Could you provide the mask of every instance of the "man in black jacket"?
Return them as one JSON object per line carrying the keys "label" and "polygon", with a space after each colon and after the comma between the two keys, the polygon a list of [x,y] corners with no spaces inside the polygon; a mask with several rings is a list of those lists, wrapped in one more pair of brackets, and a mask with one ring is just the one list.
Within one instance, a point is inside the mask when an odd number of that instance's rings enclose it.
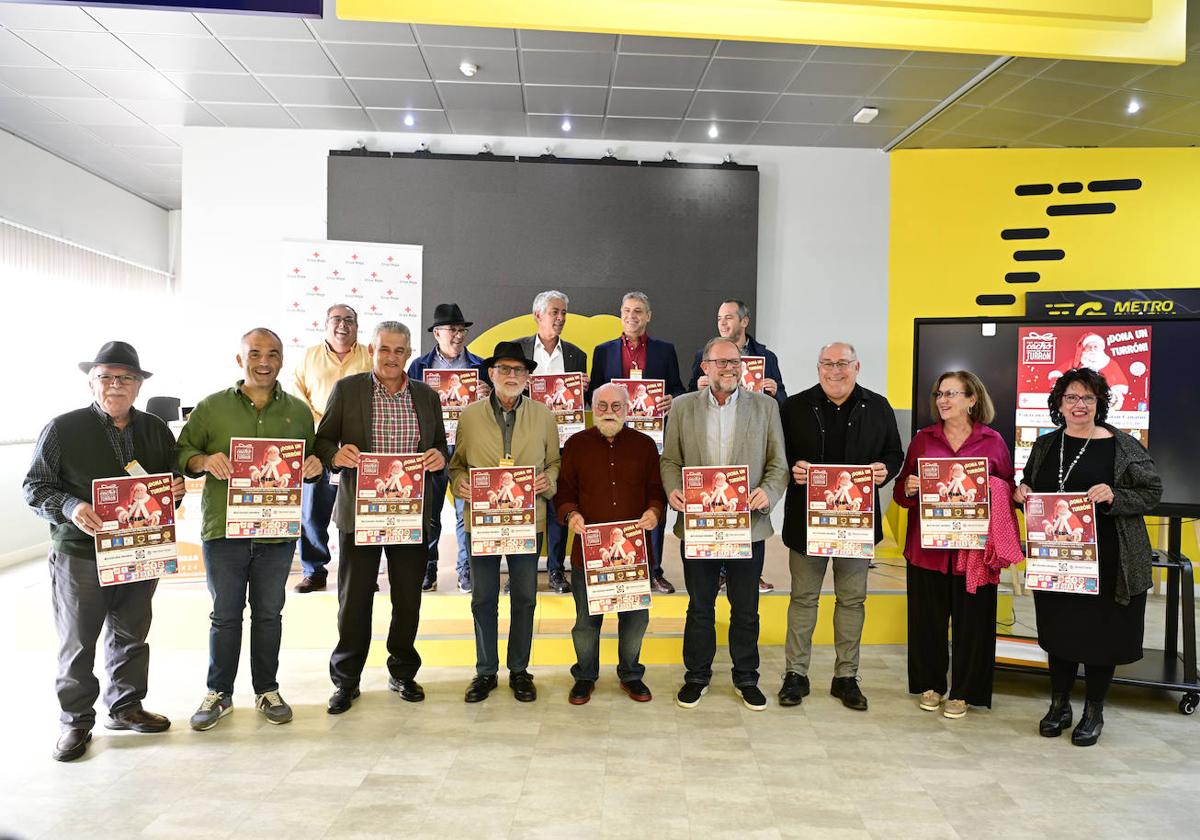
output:
{"label": "man in black jacket", "polygon": [[[823,346],[818,357],[818,385],[787,399],[781,412],[788,461],[792,466],[793,481],[786,496],[783,540],[790,550],[792,585],[785,650],[786,672],[778,697],[782,706],[798,705],[810,690],[808,674],[812,635],[817,619],[819,599],[829,558],[807,556],[807,481],[809,464],[868,465],[873,469],[876,488],[898,475],[904,459],[894,412],[886,398],[856,384],[861,367],[852,344],[837,342]],[[834,628],[836,664],[830,692],[852,710],[867,710],[867,701],[857,683],[869,560],[856,558],[833,558],[835,598]],[[875,493],[875,543],[883,539],[878,488]]]}

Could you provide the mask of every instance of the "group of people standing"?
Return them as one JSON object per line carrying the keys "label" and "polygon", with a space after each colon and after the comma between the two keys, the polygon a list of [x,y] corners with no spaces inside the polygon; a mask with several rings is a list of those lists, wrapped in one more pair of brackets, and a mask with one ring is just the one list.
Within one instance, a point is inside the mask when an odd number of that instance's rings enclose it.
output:
{"label": "group of people standing", "polygon": [[[435,307],[430,353],[413,360],[410,329],[395,320],[377,324],[365,349],[358,341],[357,313],[342,303],[328,309],[325,342],[309,349],[296,371],[295,396],[280,387],[284,345],[273,331],[259,327],[244,334],[236,357],[242,376],[234,386],[204,398],[190,414],[177,443],[163,421],[132,407],[147,373],[131,345],[112,341],[79,367],[87,374],[93,403],[52,420],[40,435],[24,489],[28,506],[51,523],[50,571],[60,641],[58,691],[63,729],[53,757],[67,762],[84,754],[95,722],[95,646],[107,623],[109,728],[158,733],[170,720],[144,710],[153,580],[100,588],[92,539],[101,523],[89,504],[91,479],[123,474],[129,464],[177,475],[174,492],[182,497],[182,475],[204,477],[202,543],[212,609],[207,691],[190,724],[206,731],[232,711],[246,599],[251,607],[250,660],[256,707],[271,724],[292,720],[277,679],[283,604],[297,539],[228,539],[224,534],[231,437],[297,438],[305,441],[301,593],[326,587],[330,518],[339,532],[337,643],[330,659],[329,714],[345,714],[359,696],[381,556],[386,558],[392,609],[387,645],[388,687],[409,703],[424,700],[416,641],[422,592],[436,587],[442,504],[448,489],[456,508],[459,589],[471,594],[477,669],[463,699],[483,702],[498,685],[501,556],[473,554],[462,503],[470,498],[469,470],[503,464],[535,467],[536,523],[545,530],[551,587],[576,599],[572,704],[588,703],[599,677],[600,616],[589,615],[579,538],[565,571],[567,533],[594,523],[633,520],[647,533],[654,590],[674,592],[660,565],[667,506],[683,513],[682,474],[686,467],[746,465],[749,472],[752,550],[749,559],[683,559],[688,604],[683,644],[684,681],[674,697],[680,708],[695,708],[709,688],[716,649],[716,601],[723,588],[730,603],[729,643],[734,691],[749,710],[767,708],[759,683],[759,610],[765,542],[774,532],[769,512],[782,500],[791,579],[785,673],[777,695],[780,706],[798,706],[809,693],[812,637],[829,558],[807,555],[807,475],[812,464],[869,464],[876,489],[895,479],[893,499],[908,509],[909,688],[922,708],[959,719],[970,706],[991,706],[998,570],[1020,559],[1019,536],[1011,505],[1035,490],[1085,490],[1100,514],[1100,597],[1036,594],[1040,643],[1050,654],[1053,701],[1039,731],[1056,736],[1072,723],[1070,697],[1079,662],[1086,667],[1087,703],[1072,740],[1085,745],[1099,738],[1104,697],[1115,665],[1140,658],[1145,594],[1150,585],[1150,546],[1141,517],[1157,503],[1162,487],[1149,456],[1136,440],[1105,423],[1110,391],[1102,376],[1081,368],[1061,377],[1049,399],[1058,430],[1038,439],[1020,487],[1006,446],[990,425],[993,409],[982,381],[969,371],[947,372],[932,387],[936,423],[916,434],[905,456],[890,403],[857,382],[861,367],[853,345],[834,341],[817,352],[816,385],[788,398],[775,354],[749,336],[749,311],[740,300],[723,301],[717,315],[718,334],[695,356],[690,391],[682,385],[674,346],[647,334],[653,313],[647,295],[630,291],[621,302],[622,335],[594,348],[588,388],[594,424],[560,444],[552,411],[524,394],[531,373],[587,372],[586,354],[561,338],[570,305],[566,293],[547,290],[532,303],[538,332],[520,341],[500,341],[486,360],[465,349],[470,323],[455,303]],[[987,457],[994,515],[985,551],[922,550],[914,473],[918,457]],[[357,545],[354,536],[354,472],[364,452],[421,452],[427,481],[421,545]],[[851,710],[869,708],[858,678],[869,560],[833,557],[835,664],[829,692]],[[509,685],[518,702],[537,699],[529,664],[536,601],[538,551],[505,557],[511,606],[506,661]],[[461,409],[454,446],[448,445],[439,397],[421,378],[427,368],[479,370],[480,399]],[[662,455],[650,437],[626,425],[630,394],[612,378],[664,379],[666,423]],[[635,702],[652,700],[639,657],[649,610],[619,613],[617,672],[622,690]],[[763,392],[742,387],[741,357],[766,357]]]}

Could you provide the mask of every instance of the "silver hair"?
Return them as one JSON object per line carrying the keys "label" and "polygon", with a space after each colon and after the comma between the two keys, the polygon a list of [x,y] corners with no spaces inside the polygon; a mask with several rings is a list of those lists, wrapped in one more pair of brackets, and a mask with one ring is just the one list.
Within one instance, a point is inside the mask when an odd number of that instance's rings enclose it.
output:
{"label": "silver hair", "polygon": [[622,304],[629,299],[634,299],[639,301],[645,306],[647,313],[651,313],[652,310],[649,298],[646,293],[639,291],[629,291],[622,296]]}
{"label": "silver hair", "polygon": [[750,311],[746,303],[739,299],[727,299],[722,301],[721,305],[730,304],[737,304],[737,311],[739,320],[744,320],[750,318]]}
{"label": "silver hair", "polygon": [[536,317],[544,313],[550,301],[556,299],[562,299],[564,307],[569,309],[569,297],[564,293],[557,290],[548,290],[540,293],[534,298],[532,306],[532,314]]}
{"label": "silver hair", "polygon": [[730,338],[717,336],[710,339],[706,344],[703,350],[702,359],[708,359],[710,350],[715,344],[723,342],[730,344],[738,353],[740,358],[741,352],[736,343]]}
{"label": "silver hair", "polygon": [[383,333],[397,333],[407,337],[411,346],[411,332],[408,326],[398,321],[392,320],[386,320],[378,323],[375,327],[372,334],[372,344],[377,343],[379,336]]}
{"label": "silver hair", "polygon": [[854,361],[857,361],[857,353],[854,345],[849,342],[843,341],[834,341],[824,345],[819,349],[818,356],[818,360],[824,355],[825,351],[835,346],[844,346],[849,349]]}

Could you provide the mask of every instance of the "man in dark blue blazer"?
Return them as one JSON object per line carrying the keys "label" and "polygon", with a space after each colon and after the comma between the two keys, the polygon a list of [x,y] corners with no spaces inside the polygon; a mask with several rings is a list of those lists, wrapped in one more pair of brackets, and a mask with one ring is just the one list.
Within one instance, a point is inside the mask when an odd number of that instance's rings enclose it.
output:
{"label": "man in dark blue blazer", "polygon": [[[781,407],[787,396],[776,354],[748,333],[750,322],[750,311],[745,302],[738,299],[726,299],[719,308],[717,318],[717,334],[734,341],[743,356],[762,356],[765,360],[763,392],[775,398]],[[688,392],[701,390],[709,385],[701,369],[702,351],[697,351],[693,359],[691,376]]]}
{"label": "man in dark blue blazer", "polygon": [[[664,379],[666,394],[661,406],[664,412],[669,411],[673,398],[685,392],[680,376],[678,360],[674,345],[669,342],[649,337],[646,331],[653,315],[647,294],[632,290],[624,295],[621,306],[622,336],[597,345],[593,351],[589,392],[594,394],[598,388],[613,379],[630,378],[631,371],[639,369],[641,379]],[[667,594],[675,592],[675,588],[663,575],[661,565],[663,536],[665,525],[665,517],[650,534],[651,581],[655,591]]]}

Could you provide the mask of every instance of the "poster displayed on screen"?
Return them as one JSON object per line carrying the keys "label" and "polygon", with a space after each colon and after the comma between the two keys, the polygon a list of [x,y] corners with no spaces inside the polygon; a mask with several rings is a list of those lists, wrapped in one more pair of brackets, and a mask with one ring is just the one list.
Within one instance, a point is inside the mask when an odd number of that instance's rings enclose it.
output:
{"label": "poster displayed on screen", "polygon": [[99,584],[103,587],[159,578],[177,573],[177,559],[174,500],[171,487],[173,476],[167,473],[99,479],[92,482],[92,507],[103,523],[94,537]]}
{"label": "poster displayed on screen", "polygon": [[1028,590],[1093,595],[1099,594],[1099,565],[1095,507],[1085,493],[1043,493],[1027,495],[1025,503],[1027,542],[1025,580]]}
{"label": "poster displayed on screen", "polygon": [[806,554],[810,556],[840,557],[873,559],[875,554],[874,499],[874,474],[871,466],[853,465],[809,465],[807,477],[808,513]]}
{"label": "poster displayed on screen", "polygon": [[650,608],[651,594],[646,535],[635,520],[586,525],[582,537],[582,555],[586,578],[586,587],[589,615],[598,615]]}
{"label": "poster displayed on screen", "polygon": [[932,549],[983,549],[986,543],[990,519],[990,502],[988,490],[988,463],[986,458],[918,458],[917,469],[919,483],[921,547]]}
{"label": "poster displayed on screen", "polygon": [[507,466],[492,468],[471,468],[469,479],[470,485],[471,551],[473,556],[517,555],[532,554],[537,551],[536,496],[534,485],[536,470],[531,466]]}
{"label": "poster displayed on screen", "polygon": [[1112,391],[1107,422],[1137,438],[1144,446],[1148,445],[1151,344],[1152,326],[1088,324],[1084,326],[1021,327],[1018,331],[1018,368],[1015,457],[1018,481],[1028,459],[1033,443],[1039,436],[1053,430],[1047,401],[1057,379],[1069,369],[1086,367],[1103,375]]}
{"label": "poster displayed on screen", "polygon": [[426,369],[423,373],[423,381],[436,391],[440,401],[448,446],[454,446],[456,442],[456,433],[459,417],[463,408],[479,399],[479,372],[474,369]]}
{"label": "poster displayed on screen", "polygon": [[751,557],[751,519],[748,501],[750,492],[747,466],[721,466],[717,467],[684,467],[682,471],[683,491],[685,506],[684,533],[685,557],[691,559],[738,559]]}
{"label": "poster displayed on screen", "polygon": [[424,485],[424,455],[417,453],[361,453],[356,478],[355,545],[423,544],[422,526]]}
{"label": "poster displayed on screen", "polygon": [[741,356],[741,388],[758,393],[762,393],[765,376],[765,357],[759,356]]}
{"label": "poster displayed on screen", "polygon": [[288,439],[236,438],[230,440],[231,477],[228,482],[226,538],[298,538],[300,534],[304,451],[304,440]]}
{"label": "poster displayed on screen", "polygon": [[584,375],[580,373],[563,373],[561,374],[531,375],[529,381],[529,391],[531,399],[544,405],[551,410],[557,423],[560,449],[564,446],[567,440],[573,435],[584,430]]}
{"label": "poster displayed on screen", "polygon": [[648,434],[653,439],[660,454],[663,448],[665,420],[661,405],[665,396],[665,379],[618,378],[610,381],[626,389],[629,399],[629,406],[625,426]]}

